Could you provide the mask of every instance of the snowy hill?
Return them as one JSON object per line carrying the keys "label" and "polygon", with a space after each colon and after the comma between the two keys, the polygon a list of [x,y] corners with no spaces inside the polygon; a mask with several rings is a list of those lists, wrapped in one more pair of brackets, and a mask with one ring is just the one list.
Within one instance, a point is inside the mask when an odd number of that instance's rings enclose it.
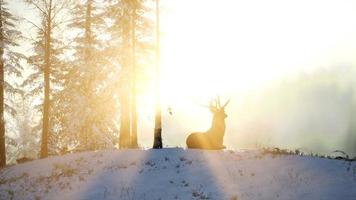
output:
{"label": "snowy hill", "polygon": [[175,149],[149,150],[117,150],[79,153],[39,160],[6,168],[0,171],[0,199],[121,199],[125,200],[174,199],[226,199],[231,200],[252,199],[296,199],[300,200],[311,199],[337,199],[352,200],[356,199],[356,163],[352,162],[294,155],[277,155],[267,154],[257,151],[209,151]]}

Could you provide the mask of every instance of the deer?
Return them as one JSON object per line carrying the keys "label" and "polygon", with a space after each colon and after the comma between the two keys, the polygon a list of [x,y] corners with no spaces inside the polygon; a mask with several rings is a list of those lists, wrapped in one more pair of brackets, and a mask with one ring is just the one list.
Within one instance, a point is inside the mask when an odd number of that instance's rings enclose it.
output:
{"label": "deer", "polygon": [[213,116],[211,128],[205,132],[194,132],[189,135],[186,140],[187,147],[193,149],[198,149],[219,150],[227,148],[223,145],[223,140],[225,132],[225,118],[227,118],[227,114],[225,112],[225,108],[228,104],[230,100],[230,98],[222,107],[220,104],[220,98],[218,97],[212,101],[210,101],[209,105],[204,107],[208,107]]}

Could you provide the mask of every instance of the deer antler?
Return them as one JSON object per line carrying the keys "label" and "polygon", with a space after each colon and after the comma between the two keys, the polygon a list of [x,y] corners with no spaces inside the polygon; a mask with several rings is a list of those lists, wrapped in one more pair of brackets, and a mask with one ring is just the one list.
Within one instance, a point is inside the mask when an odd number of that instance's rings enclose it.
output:
{"label": "deer antler", "polygon": [[209,111],[215,112],[218,108],[217,109],[217,104],[216,100],[212,99],[209,101],[209,105],[208,106],[202,105],[205,107],[207,107],[211,110]]}
{"label": "deer antler", "polygon": [[207,103],[209,104],[205,104],[199,103],[197,104],[202,107],[208,108],[217,107],[215,106],[214,105],[214,99],[209,99],[211,100]]}
{"label": "deer antler", "polygon": [[209,108],[212,111],[216,111],[216,110],[225,108],[228,104],[230,100],[229,98],[226,103],[222,106],[221,107],[220,97],[218,96],[217,95],[215,99],[213,98],[209,101],[209,105],[198,104],[201,106]]}
{"label": "deer antler", "polygon": [[216,99],[217,104],[217,108],[221,108],[220,99],[220,97],[218,95]]}
{"label": "deer antler", "polygon": [[230,101],[230,97],[227,101],[221,108],[225,108],[228,104]]}

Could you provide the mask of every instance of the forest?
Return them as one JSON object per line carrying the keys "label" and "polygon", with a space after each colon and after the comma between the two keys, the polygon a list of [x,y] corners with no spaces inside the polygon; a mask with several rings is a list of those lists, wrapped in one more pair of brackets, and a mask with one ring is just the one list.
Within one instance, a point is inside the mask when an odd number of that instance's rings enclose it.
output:
{"label": "forest", "polygon": [[0,111],[1,115],[0,130],[0,159],[2,168],[6,163],[14,163],[16,159],[27,158],[43,158],[49,155],[57,155],[73,152],[111,148],[137,148],[137,117],[136,98],[141,91],[152,82],[155,71],[155,49],[156,45],[155,30],[155,5],[154,1],[130,0],[117,1],[107,0],[103,1],[93,0],[79,1],[63,0],[26,0],[22,2],[24,16],[17,16],[12,12],[10,1],[2,1],[0,3],[0,36],[2,45],[0,50],[1,64]]}

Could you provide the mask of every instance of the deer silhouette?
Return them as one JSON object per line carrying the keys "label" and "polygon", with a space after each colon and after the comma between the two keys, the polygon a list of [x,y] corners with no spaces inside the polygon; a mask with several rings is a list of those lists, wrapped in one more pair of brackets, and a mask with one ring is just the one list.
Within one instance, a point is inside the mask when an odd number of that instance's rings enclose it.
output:
{"label": "deer silhouette", "polygon": [[213,114],[213,118],[211,127],[208,131],[204,132],[196,132],[192,133],[187,137],[186,142],[188,148],[203,149],[217,150],[226,148],[223,144],[223,139],[225,132],[225,119],[227,116],[225,112],[225,107],[229,104],[229,99],[222,107],[220,104],[220,100],[218,96],[215,100],[211,101],[210,100],[209,106],[207,106],[212,113]]}

